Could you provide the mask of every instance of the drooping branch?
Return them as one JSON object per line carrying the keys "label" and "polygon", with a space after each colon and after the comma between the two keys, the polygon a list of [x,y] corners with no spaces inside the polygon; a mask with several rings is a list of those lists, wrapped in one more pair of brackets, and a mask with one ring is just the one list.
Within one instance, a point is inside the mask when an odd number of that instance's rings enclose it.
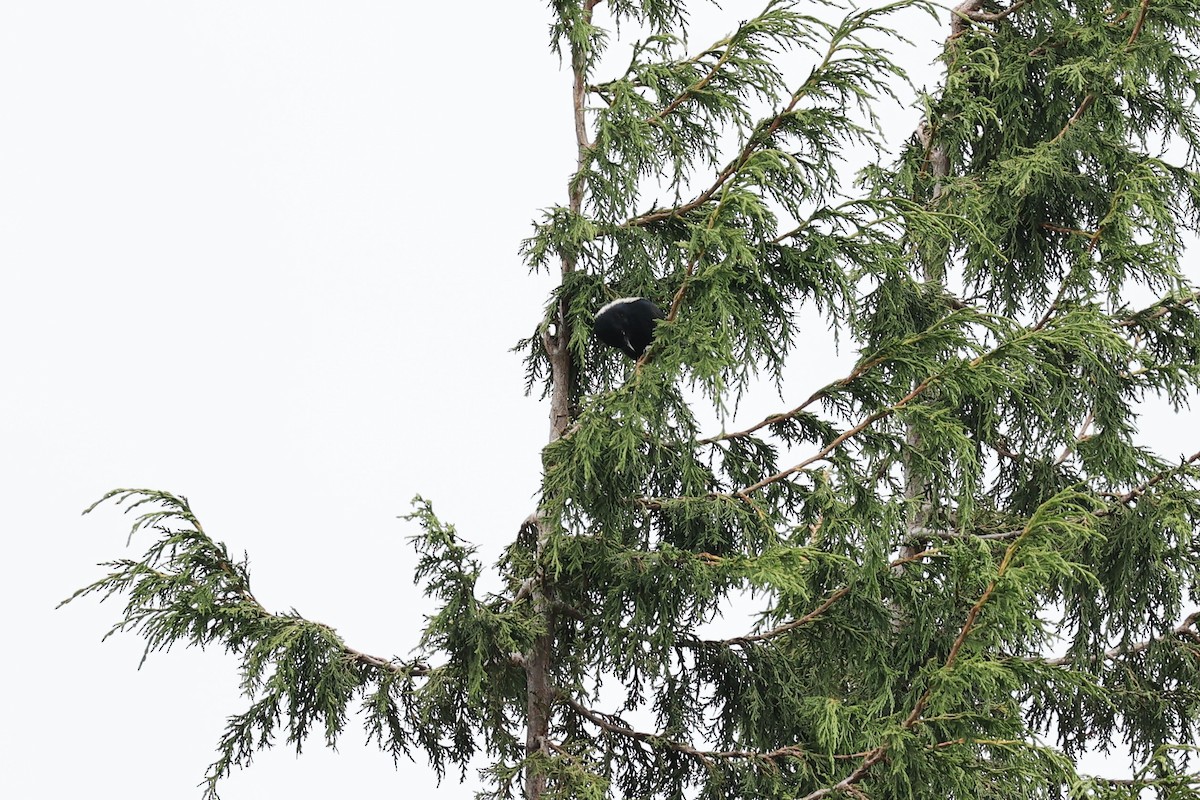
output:
{"label": "drooping branch", "polygon": [[88,513],[110,498],[136,515],[129,535],[148,528],[160,535],[140,560],[125,559],[105,564],[114,570],[62,602],[97,593],[103,600],[117,593],[129,596],[121,618],[106,635],[127,631],[138,633],[146,642],[143,658],[178,643],[201,648],[217,644],[239,659],[243,687],[254,699],[248,711],[230,717],[218,748],[219,755],[205,779],[206,797],[216,798],[216,785],[234,767],[248,765],[256,751],[269,746],[281,722],[280,708],[287,708],[288,739],[299,749],[314,729],[323,729],[326,740],[332,744],[345,723],[345,706],[355,697],[369,698],[368,733],[395,755],[408,752],[414,742],[425,746],[436,763],[454,748],[443,747],[436,738],[422,739],[407,712],[414,706],[415,678],[426,678],[440,671],[421,660],[388,659],[351,647],[330,626],[290,613],[269,612],[251,591],[248,567],[231,559],[224,544],[210,539],[184,497],[156,490],[117,489],[87,509]]}
{"label": "drooping branch", "polygon": [[[704,645],[743,646],[779,637],[815,621],[849,593],[849,587],[841,587],[833,592],[812,611],[766,631],[718,640],[703,641]],[[1112,495],[1108,504],[1091,510],[1084,516],[1065,520],[1077,524],[1086,524],[1086,517],[1101,518],[1109,516],[1166,479],[1200,460],[1200,450],[1171,470],[1164,470],[1142,484],[1121,495]],[[1029,532],[1029,525],[1023,528],[987,534],[978,534],[928,530],[920,533],[920,538],[936,538],[949,541],[962,540],[1007,542],[1004,559],[997,574],[997,580],[1008,567],[1017,545]],[[903,555],[889,563],[890,570],[938,553],[939,549],[929,548],[918,552]],[[1200,618],[1200,611],[1188,617],[1173,633],[1180,635],[1197,636],[1196,625]],[[971,624],[995,587],[995,579],[968,615]],[[1114,651],[1110,654],[1143,650],[1152,643],[1148,641]],[[1057,665],[1069,663],[1067,659],[1048,660],[1035,658],[1028,660]],[[961,647],[962,632],[956,644]]]}
{"label": "drooping branch", "polygon": [[[795,619],[763,632],[743,635],[722,640],[707,640],[700,643],[709,646],[713,645],[729,647],[745,647],[752,644],[771,640],[787,634],[817,620],[839,601],[849,594],[849,587],[842,587],[833,592],[813,610]],[[924,551],[893,560],[889,565],[890,569],[935,555],[940,551],[936,548],[931,548]]]}
{"label": "drooping branch", "polygon": [[[1052,144],[1061,140],[1075,124],[1079,121],[1098,98],[1097,93],[1088,93],[1080,103],[1074,112],[1061,129],[1050,141]],[[1141,0],[1138,16],[1123,48],[1126,52],[1133,46],[1142,31],[1149,8],[1150,0]]]}
{"label": "drooping branch", "polygon": [[[702,749],[664,734],[636,730],[614,716],[591,709],[566,694],[560,694],[560,702],[565,703],[582,719],[611,735],[637,742],[653,749],[662,749],[678,753],[694,761],[708,771],[721,762],[742,761],[754,761],[773,766],[779,761],[794,759],[805,761],[813,760],[848,761],[877,757],[875,750],[852,753],[815,753],[796,745],[788,745],[770,750],[731,749],[727,750]],[[954,747],[969,746],[989,746],[1019,744],[1015,741],[961,737],[956,739],[931,743],[924,748],[929,751],[939,751]],[[838,786],[853,796],[866,797],[853,788],[855,781],[842,781]],[[809,797],[825,796],[819,792]]]}
{"label": "drooping branch", "polygon": [[832,395],[835,391],[848,385],[878,365],[885,362],[884,357],[864,361],[845,377],[837,380],[816,391],[800,404],[791,410],[770,415],[759,422],[742,430],[717,435],[697,440],[697,444],[704,445],[745,438],[765,427],[787,421],[799,415],[814,403]]}
{"label": "drooping branch", "polygon": [[[695,760],[708,767],[719,761],[740,760],[752,760],[770,763],[780,759],[813,757],[812,753],[797,746],[786,746],[767,751],[734,749],[730,750],[703,750],[661,733],[652,733],[633,729],[614,716],[590,709],[565,693],[560,692],[559,699],[582,718],[609,733],[639,742],[654,748],[662,748],[679,753]],[[822,758],[832,758],[838,760],[846,760],[862,757],[863,753],[829,755],[821,754]]]}
{"label": "drooping branch", "polygon": [[1120,495],[1110,495],[1114,503],[1107,508],[1097,514],[1097,516],[1108,516],[1118,512],[1122,508],[1146,493],[1150,489],[1168,478],[1178,474],[1192,464],[1200,460],[1200,451],[1184,459],[1176,468],[1161,471],[1145,482]]}
{"label": "drooping branch", "polygon": [[865,430],[878,421],[892,415],[925,392],[934,382],[936,376],[931,376],[920,383],[911,391],[894,404],[869,415],[853,427],[845,431],[814,455],[787,469],[780,471],[738,491],[737,496],[747,501],[750,495],[757,491],[803,470],[826,457],[845,442]]}
{"label": "drooping branch", "polygon": [[718,75],[721,69],[729,60],[732,50],[730,38],[726,38],[711,46],[690,61],[695,62],[704,54],[715,52],[717,48],[725,46],[721,55],[706,74],[681,92],[662,109],[645,120],[646,124],[655,124],[660,122],[681,106],[687,99],[703,89]]}
{"label": "drooping branch", "polygon": [[[797,406],[786,411],[768,415],[758,422],[740,430],[721,433],[696,440],[697,445],[707,445],[747,438],[763,428],[785,422],[800,415],[815,403],[828,397],[884,364],[888,363],[888,358],[877,357],[865,360],[844,377],[836,380],[817,390]],[[1145,320],[1157,319],[1200,302],[1200,291],[1194,291],[1177,297],[1173,296],[1162,299],[1142,310],[1128,314],[1114,321],[1115,326],[1125,328],[1135,326]],[[1001,443],[986,443],[1005,458],[1019,458],[1020,454],[1013,452]],[[1052,320],[1052,314],[1047,314],[1038,320],[1030,330],[1041,330]]]}
{"label": "drooping branch", "polygon": [[[813,68],[805,82],[791,95],[787,104],[770,118],[764,121],[748,136],[741,150],[715,177],[712,183],[691,200],[674,207],[653,210],[626,220],[620,227],[627,228],[645,227],[654,223],[682,216],[702,206],[712,200],[745,166],[758,149],[771,139],[804,98],[814,90],[823,71],[834,59],[843,46],[846,31],[840,36],[834,35],[821,62]],[[873,12],[868,11],[858,16],[864,18]]]}
{"label": "drooping branch", "polygon": [[[1157,643],[1174,638],[1186,638],[1192,640],[1196,645],[1200,645],[1200,630],[1197,626],[1200,622],[1200,610],[1188,615],[1181,624],[1161,636],[1109,649],[1099,656],[1098,660],[1106,661],[1137,654],[1146,650]],[[1078,663],[1078,659],[1070,656],[1049,659],[1034,657],[1023,659],[1028,662],[1057,667],[1071,666]]]}
{"label": "drooping branch", "polygon": [[[135,515],[129,536],[152,528],[164,537],[152,545],[142,561],[126,559],[108,563],[115,571],[79,590],[58,605],[63,606],[78,598],[97,593],[106,598],[121,591],[130,594],[123,619],[108,632],[139,630],[147,640],[147,652],[166,647],[180,639],[198,647],[222,640],[231,652],[242,653],[259,638],[253,632],[301,626],[319,634],[323,640],[333,642],[346,661],[399,676],[427,676],[432,669],[420,660],[408,662],[371,655],[346,644],[331,626],[293,614],[277,614],[267,609],[252,593],[246,566],[233,562],[224,546],[208,536],[186,498],[157,490],[122,488],[107,493],[83,512],[90,513],[109,500]],[[233,599],[233,608],[214,602],[198,602],[198,598]]]}

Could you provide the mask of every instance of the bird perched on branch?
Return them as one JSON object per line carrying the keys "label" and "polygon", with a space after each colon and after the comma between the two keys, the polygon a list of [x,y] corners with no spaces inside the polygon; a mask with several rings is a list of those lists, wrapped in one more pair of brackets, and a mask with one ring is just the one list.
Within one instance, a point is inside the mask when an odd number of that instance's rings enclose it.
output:
{"label": "bird perched on branch", "polygon": [[665,318],[665,314],[649,299],[638,297],[627,297],[615,300],[602,307],[596,314],[593,325],[594,332],[603,343],[619,349],[634,360],[639,359],[652,341],[656,322]]}

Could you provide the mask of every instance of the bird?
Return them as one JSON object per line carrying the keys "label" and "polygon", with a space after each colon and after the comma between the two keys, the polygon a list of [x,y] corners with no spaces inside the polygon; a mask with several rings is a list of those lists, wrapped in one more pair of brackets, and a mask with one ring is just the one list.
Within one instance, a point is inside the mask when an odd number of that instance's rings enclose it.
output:
{"label": "bird", "polygon": [[666,317],[659,307],[648,299],[640,297],[623,297],[608,303],[597,312],[593,324],[593,332],[604,343],[618,349],[634,360],[640,359],[653,339],[655,322]]}

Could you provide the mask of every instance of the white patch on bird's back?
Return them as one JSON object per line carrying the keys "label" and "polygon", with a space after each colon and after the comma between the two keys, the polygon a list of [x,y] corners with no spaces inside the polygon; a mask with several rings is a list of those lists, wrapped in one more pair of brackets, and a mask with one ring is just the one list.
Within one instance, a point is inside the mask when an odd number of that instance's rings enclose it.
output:
{"label": "white patch on bird's back", "polygon": [[600,308],[596,313],[597,318],[606,311],[618,305],[640,301],[644,299],[640,297],[623,297],[612,301]]}

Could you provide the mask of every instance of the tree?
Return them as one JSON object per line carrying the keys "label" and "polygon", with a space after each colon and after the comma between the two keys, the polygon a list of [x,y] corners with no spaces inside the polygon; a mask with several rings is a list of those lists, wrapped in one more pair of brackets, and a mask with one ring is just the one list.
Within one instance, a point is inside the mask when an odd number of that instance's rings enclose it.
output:
{"label": "tree", "polygon": [[[925,122],[898,142],[876,124],[875,110],[904,86],[905,73],[890,54],[896,13],[934,9],[918,1],[853,12],[834,22],[778,1],[711,46],[687,55],[685,6],[675,0],[553,0],[552,43],[571,68],[579,161],[564,206],[549,209],[523,246],[529,265],[562,276],[534,333],[522,344],[530,387],[550,398],[551,428],[539,503],[497,565],[506,590],[482,596],[474,589],[484,566],[425,500],[415,501],[417,576],[436,605],[413,660],[389,659],[357,651],[326,625],[264,608],[251,591],[248,568],[206,533],[184,497],[145,489],[109,493],[158,537],[142,559],[110,562],[111,573],[76,594],[128,595],[115,629],[142,634],[149,652],[177,643],[222,645],[238,656],[251,707],[231,718],[208,776],[208,791],[282,731],[299,748],[315,730],[334,743],[360,701],[369,734],[393,758],[420,750],[439,774],[483,754],[494,796],[557,797],[1132,797],[1150,787],[1162,798],[1197,797],[1200,781],[1187,770],[1200,730],[1199,595],[1200,452],[1175,461],[1140,446],[1135,414],[1147,398],[1184,406],[1200,380],[1200,296],[1180,270],[1185,234],[1198,226],[1196,46],[1200,3],[963,2],[953,10],[943,51],[944,85],[921,99]],[[737,418],[738,403],[764,380],[791,394],[784,368],[804,355],[798,312],[814,308],[848,347],[846,375],[752,425]],[[650,296],[668,309],[651,348],[634,366],[590,337],[590,314],[607,299]],[[1080,775],[1076,757],[1121,742],[1143,766],[1127,781]],[[642,31],[625,73],[601,83],[597,61],[621,26]],[[736,602],[753,602],[758,622],[737,637],[715,638],[706,626]],[[842,158],[855,145],[878,155],[849,182]],[[1132,303],[1147,288],[1160,299]]]}

